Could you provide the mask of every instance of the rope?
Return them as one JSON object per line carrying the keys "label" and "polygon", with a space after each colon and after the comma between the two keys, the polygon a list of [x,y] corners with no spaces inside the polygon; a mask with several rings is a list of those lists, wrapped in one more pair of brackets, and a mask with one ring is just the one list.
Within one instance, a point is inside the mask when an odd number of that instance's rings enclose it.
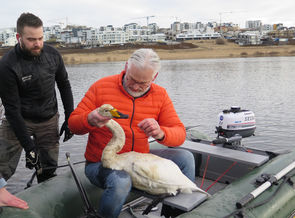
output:
{"label": "rope", "polygon": [[236,161],[234,162],[233,163],[226,171],[224,171],[210,186],[209,185],[205,191],[207,192],[210,188],[218,182],[235,164],[236,166],[237,161]]}
{"label": "rope", "polygon": [[200,188],[202,188],[204,183],[205,177],[207,170],[208,165],[210,157],[210,155],[208,155],[207,158],[206,165],[203,173],[202,182],[200,186]]}

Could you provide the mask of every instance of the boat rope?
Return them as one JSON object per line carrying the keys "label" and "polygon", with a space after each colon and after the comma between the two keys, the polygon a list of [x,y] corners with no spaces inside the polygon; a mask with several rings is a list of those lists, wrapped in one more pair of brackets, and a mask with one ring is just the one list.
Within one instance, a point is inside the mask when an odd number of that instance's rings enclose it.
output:
{"label": "boat rope", "polygon": [[[237,161],[235,161],[235,163],[234,161],[230,167],[229,165],[229,168],[224,171],[212,184],[208,186],[206,190],[205,190],[206,192],[211,188],[222,178],[223,178],[230,169],[237,164]],[[205,167],[203,174],[202,181],[200,187],[201,188],[203,187],[204,181],[206,176],[208,164],[209,164],[210,155],[208,155]],[[251,153],[254,151],[246,149],[248,150],[244,150],[247,152]],[[213,143],[212,145],[214,145]]]}
{"label": "boat rope", "polygon": [[291,179],[291,177],[295,176],[295,172],[294,172],[291,174],[287,175],[283,177],[283,181],[279,184],[277,189],[275,190],[273,194],[266,199],[251,206],[246,206],[239,209],[237,209],[231,213],[224,217],[222,218],[229,218],[233,216],[234,217],[238,217],[242,218],[247,216],[244,215],[245,211],[246,210],[250,210],[261,206],[267,203],[273,199],[278,193],[279,191],[283,186],[285,184],[288,182],[289,184],[293,186],[294,184],[294,183]]}
{"label": "boat rope", "polygon": [[206,174],[209,161],[210,157],[210,155],[208,155],[207,158],[206,164],[203,174],[202,181],[200,187],[201,189],[203,186]]}
{"label": "boat rope", "polygon": [[234,163],[220,175],[210,186],[209,185],[205,191],[206,191],[206,192],[220,180],[232,167],[236,165],[237,161],[234,161],[236,162],[232,162]]}

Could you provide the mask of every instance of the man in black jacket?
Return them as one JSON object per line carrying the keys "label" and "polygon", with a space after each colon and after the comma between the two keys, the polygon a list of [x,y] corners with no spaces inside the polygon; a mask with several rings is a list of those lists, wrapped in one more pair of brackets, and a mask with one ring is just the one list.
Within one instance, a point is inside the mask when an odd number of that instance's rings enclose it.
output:
{"label": "man in black jacket", "polygon": [[[58,160],[59,144],[59,138],[65,131],[64,142],[73,136],[67,125],[67,121],[73,109],[73,97],[70,84],[66,70],[61,56],[56,49],[47,45],[43,44],[43,24],[40,18],[30,13],[23,13],[17,20],[17,36],[18,43],[15,47],[2,57],[0,61],[0,96],[5,109],[5,116],[0,127],[0,175],[7,180],[13,175],[18,164],[22,149],[26,151],[26,167],[30,169],[36,168],[38,182],[41,182],[54,176]],[[64,108],[65,114],[65,121],[62,126],[59,135],[58,128],[58,121],[59,115],[55,87],[56,83],[60,93]]]}

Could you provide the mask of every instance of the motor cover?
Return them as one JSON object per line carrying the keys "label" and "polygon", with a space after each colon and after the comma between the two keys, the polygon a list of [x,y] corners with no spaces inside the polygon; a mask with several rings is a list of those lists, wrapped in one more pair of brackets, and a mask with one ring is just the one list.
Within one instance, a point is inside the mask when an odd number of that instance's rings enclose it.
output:
{"label": "motor cover", "polygon": [[244,139],[244,137],[248,137],[254,135],[255,129],[256,129],[256,125],[255,116],[253,112],[249,110],[242,110],[240,107],[236,106],[232,106],[230,110],[224,110],[218,115],[219,123],[217,127],[216,127],[218,135],[218,136],[222,136],[228,138],[233,136],[237,134],[241,135]]}

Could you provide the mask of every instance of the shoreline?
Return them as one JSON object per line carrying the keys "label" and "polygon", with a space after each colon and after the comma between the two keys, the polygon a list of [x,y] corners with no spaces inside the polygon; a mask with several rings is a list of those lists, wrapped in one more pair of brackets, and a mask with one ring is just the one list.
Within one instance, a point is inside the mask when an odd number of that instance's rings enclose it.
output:
{"label": "shoreline", "polygon": [[[264,57],[294,56],[295,56],[295,45],[272,45],[264,46],[260,45],[256,46],[240,46],[233,42],[229,42],[225,40],[223,44],[216,44],[216,40],[188,40],[190,41],[185,41],[177,45],[166,45],[157,43],[145,44],[131,44],[120,46],[101,47],[88,49],[72,48],[57,48],[61,54],[66,65],[73,65],[94,63],[107,62],[127,61],[130,56],[136,49],[144,47],[147,48],[151,48],[155,50],[159,56],[161,60],[173,60],[196,59],[207,59],[230,58]],[[0,59],[4,53],[5,53],[10,49],[2,49],[0,52]]]}
{"label": "shoreline", "polygon": [[[225,42],[225,44],[217,45],[214,40],[191,40],[185,42],[194,44],[196,48],[170,48],[164,49],[151,46],[159,56],[161,60],[171,60],[194,59],[207,59],[230,58],[234,58],[261,57],[295,56],[295,45],[282,45],[260,46],[240,46],[232,42]],[[124,49],[117,49],[109,50],[102,52],[91,52],[91,50],[88,52],[80,52],[64,53],[61,51],[64,61],[66,65],[85,64],[91,63],[108,62],[127,61],[130,56],[137,48],[128,48]]]}

